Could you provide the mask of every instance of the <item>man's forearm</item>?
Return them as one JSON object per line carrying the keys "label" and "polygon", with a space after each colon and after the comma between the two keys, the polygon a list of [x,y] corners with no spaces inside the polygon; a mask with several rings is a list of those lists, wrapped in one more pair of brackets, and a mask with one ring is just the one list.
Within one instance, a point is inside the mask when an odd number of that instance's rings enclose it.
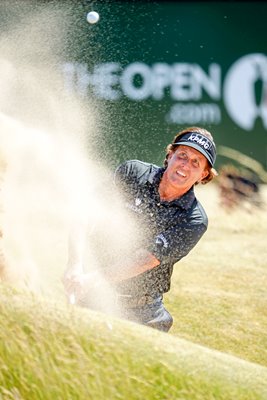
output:
{"label": "man's forearm", "polygon": [[129,279],[139,275],[158,266],[160,262],[154,255],[145,250],[139,250],[129,262],[121,263],[102,270],[103,275],[109,282],[114,283]]}
{"label": "man's forearm", "polygon": [[67,267],[69,268],[73,268],[76,266],[82,268],[85,248],[86,236],[86,228],[85,224],[79,224],[81,223],[77,224],[74,224],[71,229],[71,231],[69,235],[68,248],[68,258]]}

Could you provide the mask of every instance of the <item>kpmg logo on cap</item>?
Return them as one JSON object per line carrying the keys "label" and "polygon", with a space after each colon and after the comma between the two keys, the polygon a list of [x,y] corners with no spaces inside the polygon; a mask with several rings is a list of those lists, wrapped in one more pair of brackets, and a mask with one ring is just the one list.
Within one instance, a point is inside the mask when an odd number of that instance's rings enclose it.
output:
{"label": "kpmg logo on cap", "polygon": [[191,135],[186,139],[189,141],[194,142],[201,146],[202,147],[206,150],[210,150],[212,146],[212,144],[210,140],[202,135],[197,133],[191,133]]}

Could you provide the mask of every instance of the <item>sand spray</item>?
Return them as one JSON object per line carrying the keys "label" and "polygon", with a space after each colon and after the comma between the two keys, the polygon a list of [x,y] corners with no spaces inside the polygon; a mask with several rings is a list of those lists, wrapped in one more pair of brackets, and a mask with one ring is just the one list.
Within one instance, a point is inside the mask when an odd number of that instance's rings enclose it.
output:
{"label": "sand spray", "polygon": [[[0,239],[1,279],[51,298],[65,298],[61,278],[68,260],[68,238],[73,221],[89,221],[85,261],[85,270],[95,270],[105,262],[105,268],[115,260],[125,257],[133,240],[135,227],[121,207],[120,196],[114,190],[112,182],[113,170],[106,165],[100,148],[97,153],[94,146],[101,133],[98,123],[98,111],[92,102],[82,100],[73,94],[67,93],[58,66],[60,59],[58,50],[67,25],[67,15],[57,10],[52,10],[47,7],[42,11],[28,13],[21,24],[9,27],[0,38],[0,195],[0,227],[3,235]],[[93,296],[99,308],[105,311],[114,311],[114,306],[109,297],[113,295],[113,289],[104,280]],[[45,29],[49,34],[49,42],[43,32],[45,19]],[[105,258],[99,259],[98,254],[105,254]]]}

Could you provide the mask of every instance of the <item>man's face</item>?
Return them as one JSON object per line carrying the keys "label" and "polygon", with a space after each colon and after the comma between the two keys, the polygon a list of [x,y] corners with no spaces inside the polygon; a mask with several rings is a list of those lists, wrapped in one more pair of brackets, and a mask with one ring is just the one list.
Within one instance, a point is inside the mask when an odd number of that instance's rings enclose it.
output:
{"label": "man's face", "polygon": [[169,184],[174,186],[188,190],[198,181],[200,181],[205,178],[208,174],[207,168],[208,162],[204,155],[195,149],[184,145],[179,145],[175,151],[170,153],[168,160],[168,165],[165,173]]}

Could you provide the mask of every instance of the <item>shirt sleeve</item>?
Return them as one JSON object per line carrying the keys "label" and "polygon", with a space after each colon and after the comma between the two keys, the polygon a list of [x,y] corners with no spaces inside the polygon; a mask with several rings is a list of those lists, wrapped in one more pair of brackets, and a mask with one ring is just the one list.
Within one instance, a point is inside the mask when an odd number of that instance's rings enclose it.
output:
{"label": "shirt sleeve", "polygon": [[182,224],[178,224],[168,230],[165,231],[156,236],[149,250],[161,263],[166,261],[175,263],[188,254],[195,246],[201,238],[207,229],[207,226],[203,223],[193,223]]}
{"label": "shirt sleeve", "polygon": [[125,161],[125,162],[119,165],[115,170],[113,179],[115,186],[116,186],[121,190],[127,192],[128,187],[127,186],[131,183],[132,179],[132,174],[133,174],[131,162],[129,161]]}
{"label": "shirt sleeve", "polygon": [[121,164],[115,169],[114,176],[114,183],[117,184],[122,180],[123,180],[126,173],[126,166],[124,162],[123,164]]}

